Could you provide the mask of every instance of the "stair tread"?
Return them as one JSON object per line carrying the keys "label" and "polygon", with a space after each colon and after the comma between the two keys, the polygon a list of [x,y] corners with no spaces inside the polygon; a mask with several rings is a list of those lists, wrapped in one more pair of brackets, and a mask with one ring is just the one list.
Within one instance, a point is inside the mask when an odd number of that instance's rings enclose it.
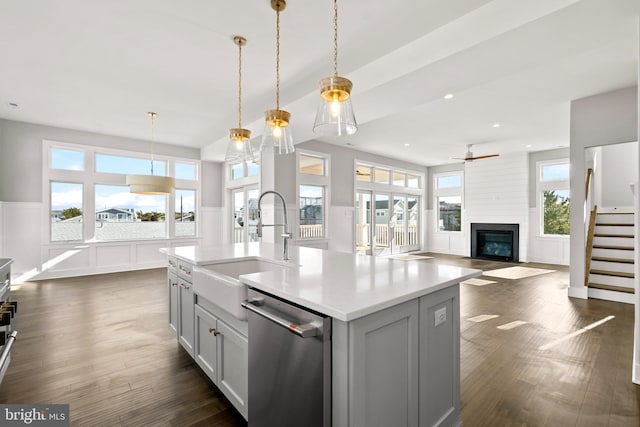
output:
{"label": "stair tread", "polygon": [[594,244],[592,248],[603,249],[623,250],[634,250],[634,247],[623,246],[603,245],[598,244]]}
{"label": "stair tread", "polygon": [[632,259],[616,258],[611,257],[607,257],[593,256],[591,261],[597,261],[608,262],[617,263],[634,264],[634,260]]}
{"label": "stair tread", "polygon": [[590,274],[594,274],[610,276],[615,277],[634,278],[634,273],[621,272],[602,270],[590,270]]}
{"label": "stair tread", "polygon": [[619,286],[610,285],[594,283],[590,283],[589,282],[588,287],[598,289],[618,292],[629,293],[634,294],[635,292],[634,288]]}
{"label": "stair tread", "polygon": [[632,223],[604,223],[596,222],[595,225],[598,226],[615,226],[628,227],[632,227],[635,225]]}
{"label": "stair tread", "polygon": [[597,233],[593,235],[595,236],[593,237],[604,237],[623,238],[634,238],[634,235],[624,234],[603,234]]}
{"label": "stair tread", "polygon": [[633,212],[627,212],[620,211],[616,212],[598,212],[598,215],[621,215],[619,214],[627,215],[631,215],[635,213]]}

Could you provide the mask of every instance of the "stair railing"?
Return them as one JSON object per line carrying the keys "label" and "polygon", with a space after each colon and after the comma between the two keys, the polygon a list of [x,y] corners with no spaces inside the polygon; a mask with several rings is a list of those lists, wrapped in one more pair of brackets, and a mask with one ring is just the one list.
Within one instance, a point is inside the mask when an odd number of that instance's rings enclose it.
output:
{"label": "stair railing", "polygon": [[585,264],[585,280],[584,285],[588,287],[589,281],[590,268],[591,262],[594,236],[595,232],[595,228],[597,213],[597,205],[594,205],[594,209],[590,213],[588,228],[586,239]]}
{"label": "stair railing", "polygon": [[585,188],[585,209],[590,210],[589,220],[586,231],[585,265],[585,269],[584,286],[588,286],[589,280],[591,262],[596,219],[597,215],[597,205],[593,205],[593,209],[590,209],[591,204],[590,189],[591,180],[593,175],[593,169],[588,167]]}

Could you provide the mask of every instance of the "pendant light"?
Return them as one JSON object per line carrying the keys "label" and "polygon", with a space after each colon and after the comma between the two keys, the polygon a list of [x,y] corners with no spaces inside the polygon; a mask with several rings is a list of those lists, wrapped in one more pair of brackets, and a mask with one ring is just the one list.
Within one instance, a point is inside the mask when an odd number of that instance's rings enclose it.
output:
{"label": "pendant light", "polygon": [[337,0],[334,1],[334,76],[325,78],[320,81],[320,92],[321,98],[313,128],[314,132],[323,135],[334,136],[353,135],[357,130],[357,125],[352,106],[350,95],[352,87],[352,82],[346,78],[338,76],[338,11]]}
{"label": "pendant light", "polygon": [[234,36],[233,41],[238,47],[239,52],[238,73],[238,128],[230,128],[230,139],[225,158],[225,162],[235,164],[243,162],[254,162],[254,156],[251,147],[250,139],[251,131],[247,129],[242,128],[241,122],[242,116],[242,106],[241,102],[242,88],[242,46],[246,44],[247,40],[241,36]]}
{"label": "pendant light", "polygon": [[290,120],[290,113],[280,109],[279,88],[279,72],[280,50],[280,12],[284,10],[286,6],[286,0],[271,0],[271,6],[276,12],[276,108],[274,109],[265,111],[265,127],[262,140],[261,149],[272,148],[276,154],[287,154],[295,151],[291,131],[289,124]]}
{"label": "pendant light", "polygon": [[155,143],[154,132],[154,120],[156,116],[156,112],[149,112],[148,114],[151,119],[151,175],[126,175],[126,183],[130,188],[131,193],[160,195],[171,194],[175,185],[175,180],[173,177],[161,176],[153,176],[154,150]]}

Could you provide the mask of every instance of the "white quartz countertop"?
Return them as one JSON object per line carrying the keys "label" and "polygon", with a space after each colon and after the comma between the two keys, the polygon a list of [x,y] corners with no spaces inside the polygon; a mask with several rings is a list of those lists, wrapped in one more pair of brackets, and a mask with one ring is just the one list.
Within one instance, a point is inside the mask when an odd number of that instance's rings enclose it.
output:
{"label": "white quartz countertop", "polygon": [[480,276],[482,272],[478,270],[441,264],[437,262],[409,261],[336,252],[296,246],[290,247],[290,261],[282,261],[281,247],[263,243],[251,243],[214,246],[192,246],[161,249],[164,253],[194,265],[204,265],[243,259],[261,259],[286,265],[285,269],[242,275],[239,280],[249,286],[343,321],[349,321],[448,287],[470,278]]}

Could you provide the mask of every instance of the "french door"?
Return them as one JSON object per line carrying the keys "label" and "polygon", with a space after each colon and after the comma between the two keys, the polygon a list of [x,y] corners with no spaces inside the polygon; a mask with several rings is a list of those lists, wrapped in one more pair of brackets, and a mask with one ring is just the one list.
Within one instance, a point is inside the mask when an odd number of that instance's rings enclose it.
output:
{"label": "french door", "polygon": [[233,223],[231,228],[232,232],[232,243],[253,242],[258,241],[257,230],[257,204],[259,195],[259,191],[256,186],[255,188],[241,188],[232,190],[233,209],[233,213],[232,217]]}
{"label": "french door", "polygon": [[418,250],[420,246],[419,232],[420,214],[419,197],[405,194],[364,191],[359,190],[356,194],[356,252],[372,255],[386,255],[407,252],[411,250]]}

